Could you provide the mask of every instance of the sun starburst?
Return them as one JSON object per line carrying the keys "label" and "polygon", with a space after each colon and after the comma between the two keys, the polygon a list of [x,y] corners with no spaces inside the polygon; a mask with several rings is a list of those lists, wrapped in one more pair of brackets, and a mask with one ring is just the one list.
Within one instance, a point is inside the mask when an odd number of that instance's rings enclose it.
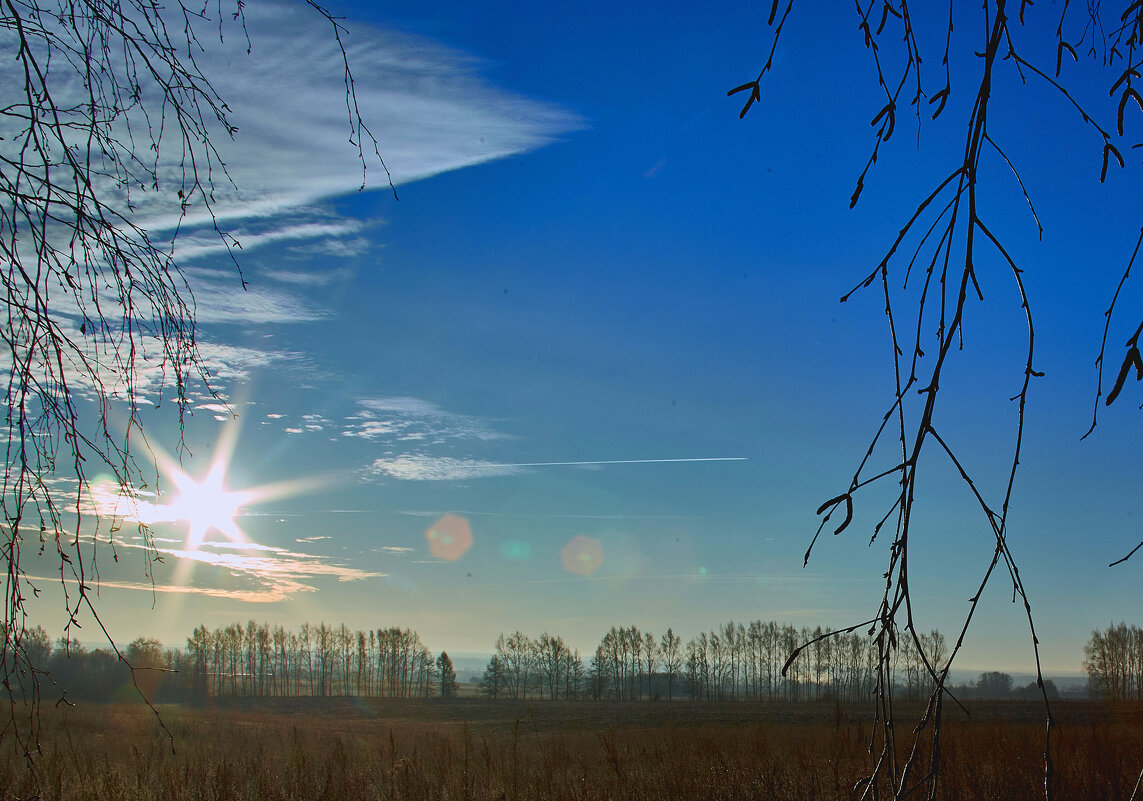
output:
{"label": "sun starburst", "polygon": [[198,481],[180,470],[174,471],[170,476],[179,493],[166,508],[173,521],[186,522],[188,527],[187,546],[189,550],[198,550],[209,531],[215,530],[227,537],[231,542],[240,543],[247,539],[235,519],[244,506],[259,501],[259,491],[255,489],[236,491],[227,489],[225,482],[228,459],[216,459],[207,475]]}
{"label": "sun starburst", "polygon": [[216,531],[234,545],[257,547],[247,536],[238,521],[249,507],[272,499],[287,497],[311,491],[328,482],[319,478],[313,478],[265,484],[240,489],[229,488],[227,478],[238,434],[237,423],[224,426],[206,474],[193,475],[168,454],[155,447],[153,452],[160,475],[172,488],[154,494],[112,486],[93,486],[92,499],[97,516],[137,521],[146,526],[174,523],[186,525],[185,551],[198,552]]}

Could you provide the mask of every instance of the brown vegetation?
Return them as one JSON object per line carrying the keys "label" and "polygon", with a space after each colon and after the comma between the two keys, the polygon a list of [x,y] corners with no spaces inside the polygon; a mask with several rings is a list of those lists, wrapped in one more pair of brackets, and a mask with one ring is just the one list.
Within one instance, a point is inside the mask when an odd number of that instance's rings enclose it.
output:
{"label": "brown vegetation", "polygon": [[[0,790],[8,797],[115,799],[509,799],[797,799],[848,798],[855,782],[868,773],[868,709],[827,704],[726,704],[497,703],[484,700],[426,701],[297,698],[274,701],[236,698],[224,708],[164,707],[162,716],[175,739],[173,747],[145,707],[122,705],[43,710],[42,755],[34,767],[38,787],[19,754],[0,755]],[[944,762],[937,798],[1041,798],[1043,793],[1043,712],[1037,704],[993,702],[972,704],[973,718],[948,718],[943,738]],[[1057,795],[1069,798],[1128,798],[1138,772],[1143,746],[1143,707],[1072,702],[1060,704],[1054,741]]]}

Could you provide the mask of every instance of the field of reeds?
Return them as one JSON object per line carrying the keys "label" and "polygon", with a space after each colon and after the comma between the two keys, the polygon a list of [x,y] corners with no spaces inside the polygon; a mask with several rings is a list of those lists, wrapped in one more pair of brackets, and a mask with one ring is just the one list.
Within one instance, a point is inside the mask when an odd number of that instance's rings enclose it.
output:
{"label": "field of reeds", "polygon": [[[123,799],[298,799],[408,799],[412,800],[621,799],[821,799],[853,797],[852,787],[868,770],[869,709],[828,704],[751,706],[677,703],[511,703],[480,700],[381,701],[298,699],[276,702],[236,703],[224,708],[162,707],[160,712],[174,746],[149,709],[139,704],[42,708],[39,753],[31,770],[7,740],[0,758],[0,790],[5,798],[118,800]],[[1043,799],[1043,710],[1033,703],[995,702],[971,706],[972,718],[950,713],[943,730],[943,769],[937,797],[948,799]],[[1086,702],[1059,702],[1055,708],[1055,788],[1057,798],[1128,799],[1143,764],[1143,707],[1108,707]],[[901,711],[902,731],[917,719]]]}

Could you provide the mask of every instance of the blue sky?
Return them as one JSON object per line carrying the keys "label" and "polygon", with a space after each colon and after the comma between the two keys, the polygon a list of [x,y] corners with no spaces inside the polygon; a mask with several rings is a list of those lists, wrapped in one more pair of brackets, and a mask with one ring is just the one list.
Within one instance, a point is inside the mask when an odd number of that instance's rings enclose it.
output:
{"label": "blue sky", "polygon": [[[249,5],[252,55],[237,47],[208,55],[218,87],[234,109],[239,136],[224,152],[238,185],[216,208],[241,245],[244,292],[228,258],[200,225],[176,245],[197,297],[203,353],[237,419],[198,389],[181,469],[201,477],[224,442],[229,489],[276,488],[242,507],[238,545],[215,529],[192,549],[185,520],[153,524],[161,553],[153,594],[138,541],[120,532],[120,562],[101,561],[100,602],[109,628],[122,642],[144,633],[178,645],[197,623],[336,621],[355,627],[414,626],[432,650],[489,651],[500,631],[554,632],[588,653],[611,624],[692,635],[731,619],[843,626],[872,615],[880,598],[888,538],[867,544],[885,494],[859,497],[855,524],[802,563],[820,503],[844,490],[892,398],[892,359],[877,291],[837,301],[875,267],[918,201],[956,164],[976,80],[974,59],[955,59],[950,105],[936,123],[902,114],[853,211],[848,200],[873,143],[876,79],[852,13],[822,18],[796,8],[758,105],[740,122],[741,99],[725,91],[756,76],[770,46],[763,4],[738,4],[697,15],[680,4],[331,4],[345,21],[362,110],[398,185],[396,201],[378,165],[370,160],[367,192],[347,136],[337,51],[312,11],[288,1]],[[1042,240],[1004,163],[985,164],[984,210],[1023,268],[1037,322],[1038,369],[1008,535],[1034,606],[1046,670],[1077,671],[1088,632],[1115,619],[1139,620],[1138,564],[1105,567],[1138,542],[1140,389],[1130,385],[1087,441],[1103,315],[1140,224],[1137,156],[1099,185],[1101,143],[1056,95],[1007,71],[997,77],[991,131],[1021,172],[1045,229]],[[1020,308],[1002,264],[980,264],[985,303],[972,305],[944,394],[941,423],[995,505],[1003,494],[1023,365]],[[955,633],[992,551],[992,537],[956,476],[934,455],[923,474],[911,561],[918,626]],[[1026,627],[1002,577],[996,577],[970,633],[960,666],[1026,671],[1033,662]],[[446,513],[469,521],[473,544],[456,559],[435,556],[425,533]],[[1114,121],[1104,74],[1084,63],[1070,74],[1106,121]],[[1110,341],[1116,367],[1143,290],[1129,282]],[[1029,11],[1028,49],[1051,68],[1055,49],[1033,45],[1057,20]],[[171,403],[145,421],[158,448],[175,448]],[[569,571],[565,549],[590,542],[602,559]],[[139,213],[155,231],[170,224],[170,210],[157,200]],[[50,591],[36,615],[54,635],[63,625]],[[958,19],[957,40],[972,45],[979,20]],[[924,42],[943,40],[943,20],[925,19]],[[941,85],[936,48],[924,74],[934,93]]]}

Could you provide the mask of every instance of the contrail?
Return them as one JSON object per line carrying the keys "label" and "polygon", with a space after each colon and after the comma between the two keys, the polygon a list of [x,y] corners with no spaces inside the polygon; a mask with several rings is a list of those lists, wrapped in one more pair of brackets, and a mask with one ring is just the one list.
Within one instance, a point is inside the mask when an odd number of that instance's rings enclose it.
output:
{"label": "contrail", "polygon": [[698,458],[673,458],[618,460],[578,461],[562,462],[526,463],[507,464],[503,467],[529,467],[552,466],[581,466],[627,464],[669,463],[704,462],[731,461],[738,461],[747,460],[748,457],[702,457]]}

